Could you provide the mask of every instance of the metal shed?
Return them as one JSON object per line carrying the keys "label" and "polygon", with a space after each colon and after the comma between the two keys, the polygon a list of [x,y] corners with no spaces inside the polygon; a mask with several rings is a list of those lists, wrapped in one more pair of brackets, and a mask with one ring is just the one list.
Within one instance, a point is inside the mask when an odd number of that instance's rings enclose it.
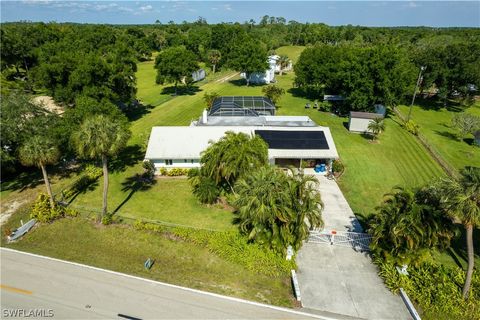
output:
{"label": "metal shed", "polygon": [[349,131],[354,132],[371,132],[368,128],[369,123],[374,119],[379,118],[383,119],[385,117],[382,115],[377,113],[357,112],[350,112],[349,123]]}

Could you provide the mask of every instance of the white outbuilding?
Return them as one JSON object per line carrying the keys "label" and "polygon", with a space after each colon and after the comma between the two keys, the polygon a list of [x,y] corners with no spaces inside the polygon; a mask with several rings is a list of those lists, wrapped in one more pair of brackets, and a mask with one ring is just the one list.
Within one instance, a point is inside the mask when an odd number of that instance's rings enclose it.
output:
{"label": "white outbuilding", "polygon": [[349,123],[349,131],[354,132],[364,133],[369,132],[368,126],[374,119],[379,118],[383,119],[384,117],[383,115],[378,113],[356,112],[350,112]]}

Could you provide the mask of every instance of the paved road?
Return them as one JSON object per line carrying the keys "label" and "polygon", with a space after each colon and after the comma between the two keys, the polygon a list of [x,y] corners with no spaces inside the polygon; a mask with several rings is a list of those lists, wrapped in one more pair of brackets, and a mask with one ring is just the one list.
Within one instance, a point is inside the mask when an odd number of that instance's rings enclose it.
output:
{"label": "paved road", "polygon": [[[391,293],[377,274],[377,269],[367,254],[353,250],[353,248],[320,243],[305,243],[299,252],[297,258],[298,270],[297,274],[299,282],[303,306],[310,309],[318,310],[347,315],[355,318],[384,320],[391,319],[412,319],[401,298]],[[325,230],[349,231],[360,232],[361,227],[335,181],[316,175],[320,182],[320,192],[325,206],[323,216],[325,223]]]}
{"label": "paved road", "polygon": [[[56,319],[120,319],[119,314],[142,319],[305,319],[313,319],[313,316],[280,308],[247,302],[212,294],[206,294],[198,291],[122,275],[87,267],[8,250],[1,248],[1,298],[2,318],[6,318],[6,312],[19,308],[24,309],[27,313],[34,309],[44,309],[46,316],[52,310]],[[326,317],[316,316],[321,319],[334,319]]]}

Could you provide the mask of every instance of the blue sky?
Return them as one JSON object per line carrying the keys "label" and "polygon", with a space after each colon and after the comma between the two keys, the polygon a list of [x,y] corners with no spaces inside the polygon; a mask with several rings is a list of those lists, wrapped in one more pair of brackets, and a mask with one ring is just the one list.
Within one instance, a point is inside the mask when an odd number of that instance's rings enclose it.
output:
{"label": "blue sky", "polygon": [[163,24],[171,20],[176,22],[193,21],[202,15],[209,23],[228,22],[242,22],[253,19],[258,22],[263,15],[280,17],[301,22],[321,22],[331,25],[402,26],[463,27],[480,27],[480,1],[261,1],[115,1],[85,1],[27,0],[23,1],[1,1],[1,22],[22,20],[88,23],[133,24],[153,24],[158,18]]}

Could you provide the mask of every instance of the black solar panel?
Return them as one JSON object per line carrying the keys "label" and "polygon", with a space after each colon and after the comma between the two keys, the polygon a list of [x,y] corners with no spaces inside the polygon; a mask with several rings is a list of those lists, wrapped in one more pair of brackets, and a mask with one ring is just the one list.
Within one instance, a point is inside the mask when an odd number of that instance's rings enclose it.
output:
{"label": "black solar panel", "polygon": [[255,130],[256,135],[257,134],[265,140],[271,149],[324,149],[330,149],[326,140],[325,135],[323,131],[287,131],[265,130]]}

